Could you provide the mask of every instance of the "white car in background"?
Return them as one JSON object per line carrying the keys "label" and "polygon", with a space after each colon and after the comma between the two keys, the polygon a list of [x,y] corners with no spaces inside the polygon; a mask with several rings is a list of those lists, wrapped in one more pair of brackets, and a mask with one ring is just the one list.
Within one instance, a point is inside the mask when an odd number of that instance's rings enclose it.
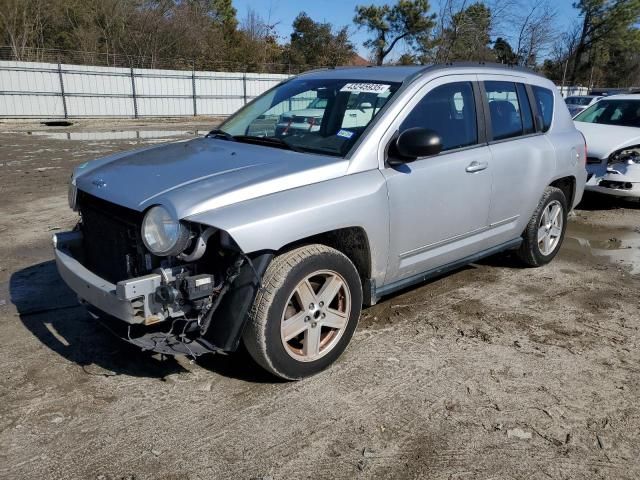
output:
{"label": "white car in background", "polygon": [[565,102],[567,106],[572,117],[574,117],[596,102],[603,98],[602,96],[586,95],[576,95],[565,98]]}
{"label": "white car in background", "polygon": [[588,173],[586,190],[622,197],[640,197],[640,95],[636,94],[607,96],[585,110],[574,118],[576,128],[582,132],[585,137],[588,149],[587,166]]}
{"label": "white car in background", "polygon": [[[328,101],[328,99],[319,97],[312,100],[304,109],[293,109],[280,115],[276,127],[276,132],[280,135],[284,136],[302,131],[307,132],[319,132]],[[344,116],[341,127],[345,129],[361,128],[367,125],[373,117],[376,112],[380,110],[385,103],[388,97],[388,92],[382,92],[381,94],[361,93],[355,96],[351,99]]]}

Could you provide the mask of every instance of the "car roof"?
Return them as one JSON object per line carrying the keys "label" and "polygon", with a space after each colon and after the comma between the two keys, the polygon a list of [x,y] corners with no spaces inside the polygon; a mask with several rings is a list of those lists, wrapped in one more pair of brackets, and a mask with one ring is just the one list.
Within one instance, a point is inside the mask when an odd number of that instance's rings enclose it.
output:
{"label": "car roof", "polygon": [[343,67],[329,68],[309,71],[300,75],[301,77],[340,79],[357,79],[375,81],[404,82],[412,79],[420,74],[434,71],[447,69],[454,70],[462,70],[469,73],[490,73],[492,72],[505,73],[505,71],[515,71],[532,75],[541,76],[535,72],[526,68],[515,66],[487,63],[459,62],[444,64],[401,66],[379,66],[357,67]]}
{"label": "car roof", "polygon": [[611,99],[618,100],[640,100],[640,94],[619,94],[615,95],[611,95],[603,97],[602,96],[602,100],[607,100]]}
{"label": "car roof", "polygon": [[340,79],[358,79],[376,81],[402,82],[425,69],[425,66],[384,66],[380,67],[346,67],[330,68],[306,72],[299,76],[305,77]]}

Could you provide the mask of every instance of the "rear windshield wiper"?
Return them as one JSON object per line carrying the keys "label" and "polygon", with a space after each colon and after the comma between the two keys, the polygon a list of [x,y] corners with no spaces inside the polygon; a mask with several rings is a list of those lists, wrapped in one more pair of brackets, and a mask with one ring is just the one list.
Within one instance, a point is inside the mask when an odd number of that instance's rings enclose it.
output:
{"label": "rear windshield wiper", "polygon": [[298,152],[304,151],[302,149],[298,148],[279,138],[269,137],[263,137],[247,135],[237,135],[232,138],[236,141],[262,145],[290,150]]}
{"label": "rear windshield wiper", "polygon": [[227,132],[224,131],[220,129],[212,129],[206,136],[206,137],[211,138],[219,138],[231,141],[235,141],[235,137]]}

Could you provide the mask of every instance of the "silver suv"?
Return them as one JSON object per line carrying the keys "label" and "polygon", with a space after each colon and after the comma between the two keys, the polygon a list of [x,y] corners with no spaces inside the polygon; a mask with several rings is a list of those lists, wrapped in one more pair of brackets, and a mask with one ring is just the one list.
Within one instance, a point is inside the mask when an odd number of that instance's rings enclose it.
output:
{"label": "silver suv", "polygon": [[[585,145],[553,83],[529,71],[498,66],[451,65],[447,66],[326,69],[307,73],[278,85],[243,108],[206,137],[112,155],[77,167],[69,185],[70,206],[82,216],[76,230],[54,235],[55,254],[60,275],[88,307],[89,311],[132,344],[162,353],[197,356],[209,352],[233,352],[241,342],[263,368],[285,379],[298,379],[320,371],[339,358],[353,335],[363,305],[370,306],[382,297],[462,265],[505,250],[514,250],[525,265],[542,266],[554,258],[562,243],[569,210],[580,201],[585,183]],[[307,111],[311,103],[323,113],[313,115],[313,128],[280,128],[283,116]],[[363,115],[350,116],[353,105],[367,105]]]}

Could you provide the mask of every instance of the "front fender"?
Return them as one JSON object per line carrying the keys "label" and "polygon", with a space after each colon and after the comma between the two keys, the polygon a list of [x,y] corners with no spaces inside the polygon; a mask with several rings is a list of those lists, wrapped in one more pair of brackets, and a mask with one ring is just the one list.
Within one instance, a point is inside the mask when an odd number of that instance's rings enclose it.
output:
{"label": "front fender", "polygon": [[277,251],[286,245],[311,236],[347,227],[362,227],[367,234],[371,253],[371,265],[372,277],[379,285],[382,281],[386,270],[389,239],[389,219],[387,190],[384,178],[379,170],[372,170],[279,192],[189,216],[186,220],[225,230],[245,253],[268,250]]}

